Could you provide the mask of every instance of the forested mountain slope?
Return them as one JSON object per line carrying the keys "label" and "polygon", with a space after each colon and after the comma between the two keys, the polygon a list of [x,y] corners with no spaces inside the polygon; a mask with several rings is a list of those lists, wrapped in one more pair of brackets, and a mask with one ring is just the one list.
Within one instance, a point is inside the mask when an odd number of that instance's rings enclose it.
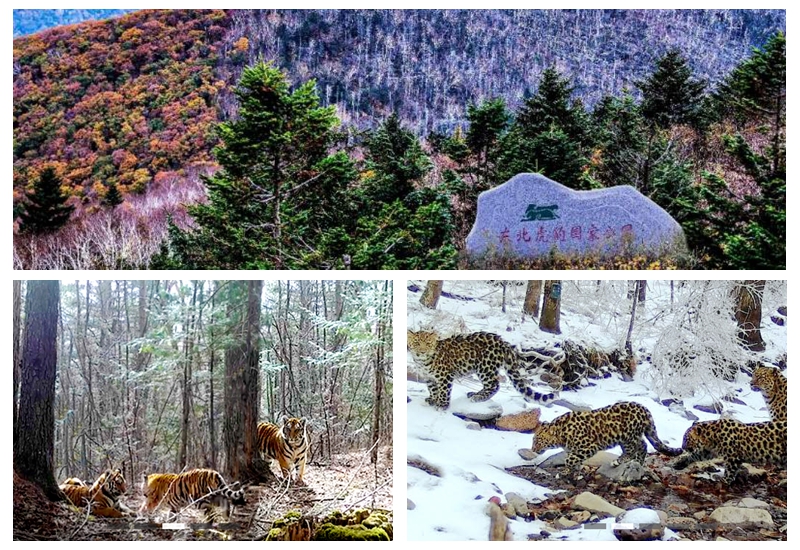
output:
{"label": "forested mountain slope", "polygon": [[[730,249],[718,231],[731,226],[737,244],[753,243],[764,227],[771,228],[757,265],[782,266],[782,208],[763,208],[765,204],[783,205],[785,179],[785,10],[143,10],[102,21],[54,28],[14,40],[14,234],[32,237],[15,241],[15,265],[87,267],[86,259],[104,256],[94,249],[114,244],[107,258],[89,260],[88,266],[144,266],[166,238],[167,219],[185,231],[201,221],[183,206],[214,198],[201,178],[223,166],[234,174],[241,191],[262,193],[261,203],[269,213],[243,215],[260,230],[270,229],[272,239],[301,239],[279,245],[274,265],[285,265],[284,251],[304,251],[291,264],[413,270],[425,266],[451,267],[475,218],[475,197],[517,173],[537,171],[576,190],[631,184],[668,210],[690,234],[690,248],[702,264]],[[287,172],[273,169],[260,175],[270,182],[253,184],[253,172],[267,166],[260,158],[266,134],[286,123],[288,131],[301,133],[290,145],[294,153],[314,162],[289,162]],[[354,228],[336,224],[353,219],[349,212],[377,212],[377,219],[364,223],[353,243]],[[214,206],[221,219],[231,219],[233,207],[252,203],[247,198]],[[318,133],[301,134],[309,128],[304,112],[324,114]],[[95,214],[104,213],[103,232],[112,235],[88,247],[85,239],[99,236]],[[233,159],[225,150],[252,138],[253,147]],[[319,216],[317,200],[332,201],[331,219]],[[413,216],[424,226],[412,238],[406,230]],[[412,263],[384,261],[387,249]],[[236,130],[230,125],[249,117],[258,131],[250,132],[247,121]],[[287,219],[306,229],[288,230]],[[240,107],[243,97],[253,101],[249,109]],[[375,230],[386,226],[388,215],[393,232]],[[248,68],[259,67],[243,85]],[[750,249],[736,258],[754,257]]]}
{"label": "forested mountain slope", "polygon": [[574,82],[577,96],[590,106],[607,94],[617,94],[625,87],[631,88],[669,48],[678,47],[692,63],[697,76],[714,83],[777,30],[785,30],[785,12],[777,10],[343,10],[307,12],[292,10],[235,11],[232,16],[232,40],[244,35],[250,41],[249,58],[275,59],[293,78],[316,77],[324,101],[336,103],[346,115],[368,124],[370,118],[396,111],[419,132],[462,123],[467,103],[502,96],[513,109],[534,90],[544,69],[553,65]]}

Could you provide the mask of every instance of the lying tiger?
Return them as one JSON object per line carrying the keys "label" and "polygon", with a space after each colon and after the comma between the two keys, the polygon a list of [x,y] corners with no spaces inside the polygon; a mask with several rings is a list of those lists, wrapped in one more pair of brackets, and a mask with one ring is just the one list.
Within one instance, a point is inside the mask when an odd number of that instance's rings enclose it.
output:
{"label": "lying tiger", "polygon": [[210,522],[218,518],[213,508],[222,508],[226,520],[230,519],[233,505],[245,505],[244,492],[238,482],[228,485],[220,473],[211,469],[195,469],[178,474],[166,473],[144,474],[144,493],[146,500],[139,511],[153,512],[162,504],[167,504],[174,514],[189,506],[194,504],[204,511],[206,520]]}
{"label": "lying tiger", "polygon": [[117,468],[105,470],[91,486],[87,486],[84,482],[77,478],[70,478],[64,481],[59,487],[62,491],[73,504],[81,508],[91,505],[91,513],[97,516],[103,517],[120,518],[133,512],[119,501],[119,497],[127,491],[126,482],[121,470]]}

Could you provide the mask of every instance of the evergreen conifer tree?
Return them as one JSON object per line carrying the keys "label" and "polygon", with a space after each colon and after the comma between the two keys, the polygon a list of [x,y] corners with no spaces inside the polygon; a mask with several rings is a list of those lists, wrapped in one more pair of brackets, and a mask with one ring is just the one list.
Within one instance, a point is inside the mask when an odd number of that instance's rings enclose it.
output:
{"label": "evergreen conifer tree", "polygon": [[238,117],[219,126],[218,131],[222,144],[214,150],[222,170],[205,180],[208,191],[208,203],[189,207],[196,227],[186,232],[172,227],[171,259],[160,259],[162,264],[205,269],[242,269],[330,267],[330,250],[320,250],[319,245],[328,229],[345,235],[355,225],[356,217],[347,192],[347,185],[355,176],[354,165],[345,153],[328,153],[337,136],[335,130],[339,122],[332,107],[321,107],[313,80],[291,90],[284,73],[265,62],[244,69],[236,93],[239,103]]}
{"label": "evergreen conifer tree", "polygon": [[424,152],[416,136],[411,132],[402,128],[397,113],[392,113],[386,121],[365,141],[369,159],[369,167],[376,173],[369,185],[369,198],[382,202],[390,202],[396,199],[405,197],[414,189],[414,185],[432,169],[432,162]]}
{"label": "evergreen conifer tree", "polygon": [[112,182],[113,183],[109,183],[107,191],[105,196],[103,199],[102,203],[112,209],[123,202],[123,198],[116,184]]}
{"label": "evergreen conifer tree", "polygon": [[643,98],[641,106],[642,116],[651,123],[661,128],[665,128],[674,124],[697,124],[701,118],[700,109],[706,84],[692,76],[692,70],[687,61],[678,49],[671,49],[657,61],[655,70],[649,77],[637,84],[641,91]]}
{"label": "evergreen conifer tree", "polygon": [[502,98],[488,100],[479,105],[469,105],[467,109],[467,115],[469,126],[466,137],[466,144],[474,158],[475,164],[472,170],[480,187],[486,182],[493,183],[502,183],[493,180],[497,180],[496,169],[496,164],[499,153],[499,146],[500,140],[507,130],[511,116]]}
{"label": "evergreen conifer tree", "polygon": [[740,125],[747,120],[761,122],[767,127],[771,146],[771,169],[774,175],[785,170],[786,85],[786,39],[784,33],[777,33],[770,38],[763,48],[754,50],[753,55],[734,69],[718,90],[714,97],[719,110],[724,114],[732,115]]}
{"label": "evergreen conifer tree", "polygon": [[510,130],[502,140],[502,159],[498,163],[502,168],[499,175],[501,180],[505,180],[521,172],[539,172],[556,181],[575,189],[587,188],[588,183],[582,174],[587,163],[584,151],[588,141],[588,120],[581,101],[571,102],[572,89],[568,80],[560,75],[556,69],[551,67],[544,71],[537,92],[526,100],[520,109]]}
{"label": "evergreen conifer tree", "polygon": [[42,233],[56,230],[65,225],[75,207],[66,204],[67,196],[61,192],[61,180],[53,167],[45,167],[34,183],[33,192],[26,193],[26,200],[25,209],[20,216],[20,223],[21,231],[33,233]]}
{"label": "evergreen conifer tree", "polygon": [[423,150],[416,136],[402,127],[397,116],[393,113],[368,139],[366,145],[366,165],[369,178],[366,182],[355,237],[351,243],[352,267],[358,269],[446,269],[455,267],[456,252],[453,242],[453,219],[449,197],[444,189],[417,188],[419,183],[432,167],[432,163]]}

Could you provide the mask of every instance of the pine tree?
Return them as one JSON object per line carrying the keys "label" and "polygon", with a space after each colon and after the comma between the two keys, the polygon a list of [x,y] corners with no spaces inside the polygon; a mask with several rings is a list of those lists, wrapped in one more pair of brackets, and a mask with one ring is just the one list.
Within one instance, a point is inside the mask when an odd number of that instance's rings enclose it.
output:
{"label": "pine tree", "polygon": [[61,180],[56,173],[55,169],[51,167],[46,167],[34,182],[34,188],[32,193],[26,193],[27,201],[24,212],[20,215],[21,231],[33,233],[43,233],[55,230],[65,225],[75,207],[66,204],[67,196],[61,192]]}
{"label": "pine tree", "polygon": [[337,136],[335,130],[339,122],[332,107],[321,107],[313,80],[291,90],[284,73],[266,63],[259,63],[244,70],[236,91],[239,102],[238,118],[219,125],[218,131],[222,144],[214,150],[222,170],[204,180],[208,190],[208,203],[189,207],[196,227],[188,232],[171,227],[171,259],[160,259],[161,264],[206,269],[228,269],[301,268],[327,266],[327,251],[318,250],[317,245],[328,229],[355,224],[356,217],[347,192],[347,184],[356,176],[351,159],[344,153],[328,154]]}
{"label": "pine tree", "polygon": [[381,202],[388,202],[407,196],[414,188],[414,184],[423,178],[432,168],[432,163],[423,150],[416,136],[411,132],[401,127],[397,114],[393,113],[366,141],[369,168],[376,173],[369,184],[369,194],[371,199]]}
{"label": "pine tree", "polygon": [[123,202],[123,198],[116,184],[112,182],[108,184],[108,188],[102,203],[112,209],[114,208]]}
{"label": "pine tree", "polygon": [[474,169],[468,170],[473,173],[480,187],[485,183],[496,179],[496,164],[499,154],[499,146],[500,140],[507,130],[511,116],[502,98],[488,100],[479,105],[469,105],[467,109],[467,115],[469,126],[466,137],[466,143],[475,161]]}
{"label": "pine tree", "polygon": [[[713,99],[717,114],[724,119],[733,120],[740,129],[739,133],[721,137],[726,150],[739,164],[740,169],[754,181],[759,189],[754,193],[740,197],[732,191],[725,180],[717,174],[705,173],[698,185],[685,188],[677,195],[676,206],[680,207],[680,217],[675,217],[683,224],[689,243],[704,256],[707,267],[742,269],[786,269],[786,160],[785,137],[785,36],[779,32],[769,40],[763,50],[755,50],[751,58],[743,62],[726,78]],[[770,146],[762,147],[765,140]]]}
{"label": "pine tree", "polygon": [[350,240],[352,264],[355,269],[440,269],[455,268],[456,251],[452,243],[453,219],[449,197],[445,189],[415,188],[432,167],[430,159],[425,154],[417,138],[410,132],[402,128],[396,115],[391,115],[368,139],[366,145],[368,179],[365,183],[354,238]]}
{"label": "pine tree", "polygon": [[779,32],[770,38],[763,49],[755,49],[751,57],[737,66],[719,88],[714,97],[718,110],[725,114],[732,115],[740,124],[747,120],[762,122],[767,126],[771,145],[771,169],[774,176],[785,171],[786,86],[786,36]]}
{"label": "pine tree", "polygon": [[606,186],[621,185],[629,185],[642,189],[642,179],[646,150],[646,138],[645,123],[638,106],[628,90],[623,90],[622,98],[607,96],[600,101],[593,111],[592,117],[596,147],[595,153],[592,158],[592,164],[595,176]]}
{"label": "pine tree", "polygon": [[501,148],[503,152],[498,163],[502,168],[499,174],[500,179],[506,180],[520,172],[538,172],[574,189],[586,188],[588,183],[584,177],[584,168],[587,163],[584,152],[588,141],[588,119],[580,101],[571,102],[572,88],[567,79],[563,77],[552,67],[544,71],[537,93],[527,99],[520,109],[510,131],[503,137]]}
{"label": "pine tree", "polygon": [[560,129],[581,143],[585,137],[585,115],[581,102],[570,102],[574,89],[569,80],[561,75],[554,67],[549,67],[543,71],[537,92],[525,101],[517,115],[516,125],[522,129],[528,138],[546,132],[552,128]]}
{"label": "pine tree", "polygon": [[678,49],[671,49],[657,61],[655,70],[648,78],[637,83],[643,97],[641,108],[642,116],[651,123],[661,128],[665,128],[674,124],[695,124],[699,122],[701,117],[700,109],[706,84],[692,76],[692,70],[687,61]]}

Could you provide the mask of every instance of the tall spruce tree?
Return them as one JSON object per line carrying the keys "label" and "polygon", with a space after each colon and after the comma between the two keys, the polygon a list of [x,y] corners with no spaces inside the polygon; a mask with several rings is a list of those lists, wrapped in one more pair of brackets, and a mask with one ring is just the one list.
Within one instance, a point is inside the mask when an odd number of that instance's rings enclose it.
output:
{"label": "tall spruce tree", "polygon": [[352,267],[359,269],[438,269],[455,267],[456,250],[452,243],[453,222],[449,195],[441,188],[418,188],[424,176],[430,171],[432,164],[414,135],[402,127],[396,115],[391,115],[366,142],[366,173],[370,177],[365,183],[357,226],[351,248]]}
{"label": "tall spruce tree", "polygon": [[492,99],[477,105],[469,105],[467,109],[467,117],[469,125],[465,141],[474,160],[474,165],[467,171],[474,175],[477,184],[481,188],[497,179],[496,170],[496,163],[500,152],[499,148],[500,140],[507,130],[511,116],[502,98]]}
{"label": "tall spruce tree", "polygon": [[594,131],[595,151],[591,160],[595,177],[606,186],[621,185],[630,185],[641,189],[646,150],[646,126],[639,107],[628,90],[623,90],[623,97],[606,96],[597,105],[592,114],[592,123]]}
{"label": "tall spruce tree", "polygon": [[235,93],[239,101],[238,117],[219,126],[218,131],[222,144],[214,150],[222,170],[205,180],[209,202],[189,207],[196,226],[187,232],[171,227],[171,259],[160,259],[164,266],[207,269],[244,269],[329,267],[327,253],[318,249],[318,243],[326,231],[337,228],[346,233],[355,222],[346,187],[356,174],[351,159],[344,153],[329,154],[329,150],[337,137],[335,130],[339,123],[332,107],[321,107],[313,80],[291,90],[284,73],[269,64],[259,63],[244,70]]}
{"label": "tall spruce tree", "polygon": [[112,209],[117,206],[123,202],[123,198],[120,192],[116,183],[110,182],[105,196],[103,199],[102,203]]}
{"label": "tall spruce tree", "polygon": [[720,128],[738,128],[735,134],[721,136],[725,149],[738,164],[738,172],[746,174],[756,185],[755,192],[744,195],[734,192],[720,174],[705,172],[697,185],[683,186],[677,193],[669,191],[674,209],[667,208],[682,223],[690,246],[709,268],[760,269],[786,269],[786,159],[785,136],[785,36],[780,33],[771,37],[764,48],[754,50],[753,55],[735,68],[713,96],[716,113],[726,124]]}
{"label": "tall spruce tree", "polygon": [[499,176],[503,181],[521,172],[539,172],[560,183],[576,189],[586,188],[588,183],[582,175],[587,162],[584,152],[588,136],[588,121],[582,102],[570,100],[573,89],[568,80],[552,67],[544,71],[537,92],[526,100],[518,112],[511,129],[502,140],[503,153],[498,164],[502,166]]}
{"label": "tall spruce tree", "polygon": [[69,218],[75,207],[66,204],[67,196],[61,192],[61,180],[53,167],[46,167],[35,181],[33,191],[26,193],[26,202],[24,211],[20,214],[20,228],[22,232],[41,233],[53,231],[63,226]]}
{"label": "tall spruce tree", "polygon": [[741,125],[748,121],[763,123],[770,140],[770,149],[771,171],[776,175],[785,171],[786,86],[786,39],[784,33],[777,33],[771,37],[762,49],[755,49],[752,56],[737,66],[719,88],[714,97],[719,110],[725,115],[730,115]]}
{"label": "tall spruce tree", "polygon": [[423,150],[416,136],[411,132],[403,128],[396,113],[392,113],[389,117],[366,141],[369,167],[375,175],[369,183],[369,194],[372,199],[382,202],[389,202],[406,196],[414,189],[414,185],[432,169],[432,163]]}
{"label": "tall spruce tree", "polygon": [[655,70],[649,77],[637,83],[643,97],[641,108],[642,116],[651,123],[661,128],[665,128],[674,124],[697,124],[701,118],[700,110],[706,83],[693,77],[693,72],[686,59],[678,49],[671,49],[657,61]]}

